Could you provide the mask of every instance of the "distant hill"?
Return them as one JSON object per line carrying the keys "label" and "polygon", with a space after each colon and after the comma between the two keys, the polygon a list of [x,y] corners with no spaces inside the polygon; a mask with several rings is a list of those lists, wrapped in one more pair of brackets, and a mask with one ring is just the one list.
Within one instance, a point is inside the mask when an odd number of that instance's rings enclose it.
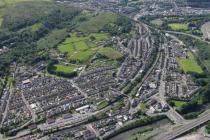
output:
{"label": "distant hill", "polygon": [[0,6],[5,6],[9,4],[12,4],[20,2],[33,1],[51,1],[49,0],[0,0]]}
{"label": "distant hill", "polygon": [[188,6],[202,8],[210,8],[210,1],[208,0],[187,0],[187,2]]}

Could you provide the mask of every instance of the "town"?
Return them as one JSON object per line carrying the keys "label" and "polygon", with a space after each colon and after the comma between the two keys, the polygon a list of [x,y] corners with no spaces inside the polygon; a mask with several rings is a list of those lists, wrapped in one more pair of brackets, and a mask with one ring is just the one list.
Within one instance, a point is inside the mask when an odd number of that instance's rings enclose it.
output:
{"label": "town", "polygon": [[[206,133],[208,126],[207,122],[210,121],[208,103],[204,99],[208,97],[205,92],[209,84],[208,57],[202,58],[201,50],[204,45],[200,48],[195,44],[186,44],[186,40],[192,40],[182,36],[193,37],[193,43],[197,40],[209,44],[208,39],[193,34],[197,27],[177,30],[173,30],[172,24],[179,24],[170,17],[174,17],[180,21],[186,22],[182,16],[188,17],[195,16],[195,22],[201,23],[197,16],[206,16],[210,14],[210,8],[197,8],[191,7],[186,3],[180,3],[174,0],[170,1],[160,0],[156,1],[152,0],[139,1],[119,0],[60,0],[55,2],[55,5],[73,6],[82,9],[82,11],[79,16],[72,20],[71,24],[64,23],[59,23],[58,29],[65,25],[66,30],[61,30],[66,35],[57,42],[48,48],[40,49],[42,54],[48,53],[47,57],[36,59],[37,63],[34,62],[29,65],[20,61],[14,61],[9,65],[7,78],[2,90],[0,102],[0,128],[2,135],[2,139],[9,140],[48,140],[61,140],[65,139],[74,140],[94,140],[98,139],[105,140],[171,140],[176,139],[187,134],[186,140],[191,135],[196,138],[198,134],[201,140],[210,139],[210,134]],[[84,24],[83,22],[90,22],[85,18],[90,17],[99,24],[103,24],[96,18],[103,12],[109,16],[123,15],[123,17],[117,17],[117,22],[114,22],[103,15],[104,20],[110,20],[110,23],[104,24],[102,29],[95,31],[98,25],[94,23],[94,31],[85,28],[92,23]],[[0,55],[10,52],[13,48],[4,46],[0,48]],[[79,25],[74,24],[79,21],[81,22]],[[41,44],[46,38],[38,42]],[[190,112],[193,108],[198,110]],[[165,30],[165,24],[169,24]],[[206,51],[204,55],[209,55]],[[207,104],[203,105],[205,101]]]}

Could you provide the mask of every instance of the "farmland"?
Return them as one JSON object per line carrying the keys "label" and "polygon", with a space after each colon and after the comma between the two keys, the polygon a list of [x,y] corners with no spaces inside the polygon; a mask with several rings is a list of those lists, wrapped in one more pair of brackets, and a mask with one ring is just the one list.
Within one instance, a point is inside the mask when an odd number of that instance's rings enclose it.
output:
{"label": "farmland", "polygon": [[114,59],[112,60],[116,59],[120,59],[122,56],[122,54],[110,47],[103,47],[105,48],[101,48],[99,51],[100,54],[110,59]]}
{"label": "farmland", "polygon": [[66,40],[58,46],[58,50],[62,53],[67,53],[68,57],[70,61],[78,61],[82,63],[85,62],[87,62],[96,52],[97,51],[96,44],[99,41],[103,41],[109,39],[109,35],[102,33],[92,33],[88,35],[78,35],[77,33],[73,33],[69,36],[71,37],[66,38]]}
{"label": "farmland", "polygon": [[196,59],[192,53],[189,53],[189,57],[188,59],[182,58],[178,58],[178,60],[177,58],[178,62],[180,69],[181,69],[185,72],[189,72],[202,73],[203,71],[202,69],[198,64]]}
{"label": "farmland", "polygon": [[116,22],[117,16],[116,14],[110,13],[102,13],[104,14],[99,14],[91,18],[89,18],[91,19],[87,21],[82,23],[82,24],[79,25],[78,30],[84,32],[98,32],[100,30],[107,24]]}

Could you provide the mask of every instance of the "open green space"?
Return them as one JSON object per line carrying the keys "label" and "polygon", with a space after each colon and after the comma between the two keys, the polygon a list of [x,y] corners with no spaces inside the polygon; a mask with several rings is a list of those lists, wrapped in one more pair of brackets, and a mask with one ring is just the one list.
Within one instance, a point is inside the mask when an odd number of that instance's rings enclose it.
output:
{"label": "open green space", "polygon": [[60,64],[56,64],[55,67],[55,71],[59,72],[70,73],[77,71],[76,70],[76,68],[72,66],[67,66]]}
{"label": "open green space", "polygon": [[150,23],[158,27],[160,27],[163,23],[164,22],[160,19],[155,19],[151,21],[150,22]]}
{"label": "open green space", "polygon": [[42,26],[42,24],[41,23],[37,23],[31,26],[31,31],[34,32],[38,31]]}
{"label": "open green space", "polygon": [[185,72],[187,73],[188,72],[202,73],[203,71],[201,67],[202,66],[198,66],[200,65],[198,64],[196,59],[192,53],[187,53],[189,54],[189,58],[185,59],[186,58],[177,58],[178,64],[180,68],[181,69]]}
{"label": "open green space", "polygon": [[88,50],[76,52],[72,55],[70,56],[70,60],[75,61],[73,60],[77,61],[82,62],[87,62],[96,52],[96,50],[94,49],[90,49]]}
{"label": "open green space", "polygon": [[94,68],[101,67],[110,67],[110,66],[118,68],[117,67],[119,66],[119,62],[116,60],[111,60],[104,58],[96,58],[95,60],[91,61],[91,62],[86,69],[87,70],[96,69]]}
{"label": "open green space", "polygon": [[120,100],[116,102],[115,102],[112,107],[112,109],[114,112],[119,110],[125,105],[123,101],[124,100]]}
{"label": "open green space", "polygon": [[171,23],[167,25],[171,28],[171,29],[176,31],[183,30],[188,30],[188,24],[184,23]]}
{"label": "open green space", "polygon": [[97,32],[103,28],[106,24],[113,23],[117,20],[117,14],[115,14],[110,12],[106,12],[108,13],[100,13],[91,18],[87,21],[82,23],[78,28],[79,31],[86,32]]}
{"label": "open green space", "polygon": [[105,101],[100,101],[102,102],[98,103],[97,108],[97,110],[100,110],[104,108],[109,105],[108,101],[104,100]]}
{"label": "open green space", "polygon": [[184,107],[182,106],[187,104],[187,102],[186,101],[174,100],[170,100],[170,102],[174,103],[175,107]]}
{"label": "open green space", "polygon": [[144,103],[140,103],[140,109],[142,112],[146,112],[147,110],[146,104]]}
{"label": "open green space", "polygon": [[65,41],[58,46],[58,50],[62,53],[67,53],[69,59],[72,61],[87,62],[97,51],[96,44],[98,41],[102,41],[107,40],[110,38],[109,35],[108,35],[104,33],[92,33],[88,35],[74,33],[69,36],[71,37],[66,38]]}
{"label": "open green space", "polygon": [[102,55],[110,59],[113,59],[114,60],[122,58],[123,55],[121,53],[110,47],[102,47],[104,48],[100,48],[98,52]]}
{"label": "open green space", "polygon": [[94,39],[92,40],[99,41],[107,40],[111,37],[107,34],[103,33],[91,33],[88,37],[90,40],[92,36]]}

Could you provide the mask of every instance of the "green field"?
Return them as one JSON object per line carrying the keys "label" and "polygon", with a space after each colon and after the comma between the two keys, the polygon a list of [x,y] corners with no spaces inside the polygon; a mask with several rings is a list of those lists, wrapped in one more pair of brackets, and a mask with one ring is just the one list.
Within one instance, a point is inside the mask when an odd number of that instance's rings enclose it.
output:
{"label": "green field", "polygon": [[116,14],[107,12],[108,13],[101,13],[91,18],[89,18],[91,19],[87,21],[82,23],[81,24],[78,28],[79,31],[86,32],[97,32],[104,27],[104,25],[111,23],[114,23],[116,21],[117,17],[117,15]]}
{"label": "green field", "polygon": [[96,50],[94,49],[90,49],[88,50],[76,52],[72,55],[71,55],[70,59],[73,60],[75,60],[81,62],[87,62],[96,52]]}
{"label": "green field", "polygon": [[163,23],[164,22],[160,19],[155,19],[151,21],[150,22],[150,23],[158,27],[160,27]]}
{"label": "green field", "polygon": [[187,104],[187,102],[185,101],[173,100],[170,101],[173,102],[176,107],[182,107],[182,106]]}
{"label": "green field", "polygon": [[123,107],[125,105],[123,101],[122,100],[118,100],[120,101],[115,102],[112,107],[113,112],[117,111]]}
{"label": "green field", "polygon": [[88,37],[89,39],[92,35],[95,39],[95,41],[101,41],[110,39],[110,36],[108,34],[100,33],[91,33]]}
{"label": "green field", "polygon": [[[62,53],[67,53],[70,60],[82,62],[86,62],[97,52],[96,43],[96,42],[100,41],[107,40],[111,37],[110,36],[104,33],[92,33],[88,35],[82,35],[78,36],[77,33],[72,33],[70,37],[66,38],[66,39],[63,43],[58,46],[58,50]],[[94,40],[91,40],[91,38],[94,38]]]}
{"label": "green field", "polygon": [[42,26],[42,24],[40,23],[38,23],[31,26],[31,31],[34,32],[38,31]]}
{"label": "green field", "polygon": [[55,71],[59,72],[70,73],[77,71],[76,70],[76,68],[72,66],[67,66],[60,64],[56,64],[55,67]]}
{"label": "green field", "polygon": [[202,69],[198,64],[196,59],[192,53],[189,53],[189,58],[187,59],[181,58],[177,58],[178,64],[180,68],[181,69],[185,72],[189,72],[202,73],[203,71]]}
{"label": "green field", "polygon": [[104,101],[106,100],[102,101],[99,103],[98,102],[97,109],[98,110],[100,110],[104,108],[109,105],[108,101]]}
{"label": "green field", "polygon": [[122,58],[123,55],[121,53],[110,47],[103,47],[105,48],[100,48],[98,52],[102,55],[108,57],[106,58],[113,59],[114,60],[115,58],[115,60],[118,59]]}
{"label": "green field", "polygon": [[168,25],[171,29],[176,31],[181,30],[188,30],[188,24],[184,23],[170,23],[172,24],[168,24]]}

